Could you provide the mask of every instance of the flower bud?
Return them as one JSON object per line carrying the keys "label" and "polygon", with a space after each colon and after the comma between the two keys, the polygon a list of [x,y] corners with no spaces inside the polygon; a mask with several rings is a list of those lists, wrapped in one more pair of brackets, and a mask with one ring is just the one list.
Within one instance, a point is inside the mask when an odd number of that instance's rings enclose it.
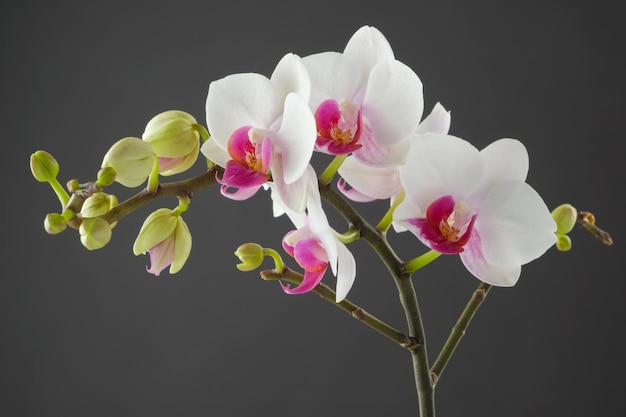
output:
{"label": "flower bud", "polygon": [[571,249],[572,245],[571,239],[568,235],[557,233],[557,241],[555,245],[556,249],[560,251],[568,251]]}
{"label": "flower bud", "polygon": [[168,266],[170,274],[178,272],[184,265],[190,253],[192,244],[191,235],[186,224],[180,216],[172,210],[165,208],[161,208],[152,213],[146,218],[134,243],[133,248],[134,255],[149,253],[151,266],[147,271],[157,276]]}
{"label": "flower bud", "polygon": [[199,141],[199,134],[193,126],[198,123],[195,118],[186,112],[175,110],[170,110],[159,114],[154,117],[147,123],[142,139],[150,144],[159,159],[159,170],[161,175],[171,175],[182,172],[191,167],[196,160],[199,153],[200,144]]}
{"label": "flower bud", "polygon": [[116,142],[104,156],[101,167],[105,168],[109,167],[113,169],[115,173],[115,181],[127,187],[136,187],[144,183],[149,176],[152,170],[154,162],[154,154],[151,145],[137,137],[126,137]]}
{"label": "flower bud", "polygon": [[42,150],[39,150],[31,155],[30,164],[31,171],[36,180],[40,182],[49,182],[55,179],[59,172],[59,164],[53,156],[47,152]]}
{"label": "flower bud", "polygon": [[81,213],[82,217],[87,218],[91,218],[98,217],[106,213],[113,207],[117,204],[118,201],[116,197],[103,192],[97,192],[88,197],[84,202],[81,209]]}
{"label": "flower bud", "polygon": [[97,176],[97,181],[96,181],[99,186],[109,186],[115,181],[116,177],[116,171],[112,167],[108,166],[99,170]]}
{"label": "flower bud", "polygon": [[89,250],[96,250],[102,248],[110,241],[112,233],[110,224],[106,221],[100,218],[85,218],[82,222],[79,228],[80,239],[82,244]]}
{"label": "flower bud", "polygon": [[237,250],[233,253],[243,262],[236,265],[239,270],[247,272],[259,268],[262,264],[265,256],[263,247],[256,243],[245,243],[237,248]]}
{"label": "flower bud", "polygon": [[568,204],[562,204],[554,209],[551,214],[557,226],[557,232],[562,234],[566,234],[570,232],[576,223],[578,214],[576,209],[572,205]]}
{"label": "flower bud", "polygon": [[66,229],[67,225],[66,219],[62,215],[58,213],[49,213],[44,220],[44,228],[48,234],[56,234],[60,233]]}

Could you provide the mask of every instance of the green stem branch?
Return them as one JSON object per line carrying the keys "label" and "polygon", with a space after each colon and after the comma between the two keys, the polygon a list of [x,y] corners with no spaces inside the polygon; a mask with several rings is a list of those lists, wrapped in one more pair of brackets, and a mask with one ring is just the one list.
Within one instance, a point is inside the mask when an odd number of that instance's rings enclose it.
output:
{"label": "green stem branch", "polygon": [[431,373],[434,381],[438,380],[463,336],[468,326],[474,315],[486,297],[492,286],[482,282],[474,292],[468,303],[458,319],[440,353],[433,365],[431,369]]}
{"label": "green stem branch", "polygon": [[409,329],[409,337],[413,340],[410,349],[421,417],[435,417],[434,385],[430,375],[425,334],[418,302],[411,278],[411,274],[405,271],[403,262],[394,252],[385,237],[385,233],[369,224],[339,193],[329,186],[320,186],[321,197],[337,210],[348,222],[350,226],[360,230],[360,236],[374,249],[388,269],[396,285]]}
{"label": "green stem branch", "polygon": [[[410,350],[413,346],[413,340],[406,335],[390,326],[353,303],[346,299],[336,304],[336,293],[325,284],[319,283],[312,291],[327,301],[341,309],[349,314],[354,318],[405,348]],[[277,270],[265,270],[260,273],[261,277],[265,280],[283,280],[298,285],[302,282],[303,276],[300,274],[288,268],[284,268],[282,272]]]}
{"label": "green stem branch", "polygon": [[[224,169],[216,167],[204,173],[188,179],[169,183],[160,183],[155,192],[152,193],[145,189],[112,208],[109,212],[101,216],[105,220],[111,224],[118,221],[132,212],[144,206],[158,198],[166,196],[187,196],[191,197],[193,193],[216,183],[216,175],[222,175]],[[78,229],[82,220],[81,216],[76,216],[67,223],[72,227]],[[76,212],[80,212],[80,207],[78,207]],[[79,196],[75,193],[74,196]]]}

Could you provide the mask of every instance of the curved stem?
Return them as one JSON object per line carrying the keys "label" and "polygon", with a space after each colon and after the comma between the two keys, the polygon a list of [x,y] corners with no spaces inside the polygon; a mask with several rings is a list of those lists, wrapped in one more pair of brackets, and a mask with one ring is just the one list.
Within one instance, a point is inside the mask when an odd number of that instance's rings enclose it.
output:
{"label": "curved stem", "polygon": [[396,285],[409,329],[409,337],[413,340],[410,349],[421,417],[435,417],[434,390],[434,385],[430,375],[425,336],[421,315],[415,290],[411,278],[411,274],[404,270],[404,264],[392,249],[386,239],[384,232],[377,229],[367,222],[363,218],[345,199],[329,186],[321,186],[320,190],[321,196],[338,211],[342,214],[352,227],[358,228],[363,239],[374,249],[388,269]]}
{"label": "curved stem", "polygon": [[[336,304],[336,293],[326,285],[319,283],[312,291],[327,301],[338,307],[346,312],[356,319],[405,348],[411,349],[413,345],[413,340],[406,335],[390,326],[353,303],[345,299]],[[284,280],[296,284],[300,284],[303,278],[302,275],[288,268],[284,268],[282,272],[275,270],[269,270],[261,271],[261,277],[265,280]]]}
{"label": "curved stem", "polygon": [[376,228],[383,232],[387,231],[391,225],[393,220],[393,214],[397,206],[404,200],[405,196],[405,191],[401,190],[399,194],[395,198],[393,202],[388,210],[379,223]]}
{"label": "curved stem", "polygon": [[347,155],[337,155],[331,162],[324,171],[320,174],[319,178],[319,182],[321,186],[325,186],[329,184],[341,165],[347,157]]}
{"label": "curved stem", "polygon": [[474,315],[484,300],[491,287],[491,285],[482,282],[474,292],[468,303],[458,319],[440,353],[433,365],[431,369],[432,378],[435,382],[439,379],[445,367],[449,361],[454,351],[458,345]]}
{"label": "curved stem", "polygon": [[405,270],[411,273],[416,271],[427,265],[439,257],[443,253],[431,250],[405,263]]}

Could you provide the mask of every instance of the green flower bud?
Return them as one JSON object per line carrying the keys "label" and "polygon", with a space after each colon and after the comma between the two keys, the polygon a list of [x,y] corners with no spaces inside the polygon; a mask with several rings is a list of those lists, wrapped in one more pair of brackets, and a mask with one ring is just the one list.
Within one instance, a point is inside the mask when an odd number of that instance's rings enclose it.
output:
{"label": "green flower bud", "polygon": [[576,209],[572,205],[568,204],[562,204],[554,209],[551,214],[557,226],[557,232],[562,234],[566,234],[570,232],[576,223],[578,214]]}
{"label": "green flower bud", "polygon": [[159,170],[161,175],[171,175],[182,172],[191,167],[198,157],[200,145],[199,140],[200,135],[194,126],[197,124],[196,118],[185,112],[176,110],[170,110],[159,114],[154,117],[147,123],[142,139],[150,144],[158,157],[160,166]]}
{"label": "green flower bud", "polygon": [[560,251],[568,251],[572,248],[572,243],[570,237],[564,234],[558,233],[557,234],[557,241],[555,245],[556,249]]}
{"label": "green flower bud", "polygon": [[111,167],[115,173],[115,181],[127,187],[136,187],[144,183],[151,173],[155,156],[151,146],[147,142],[135,137],[126,137],[116,142],[104,156],[101,167],[106,168]]}
{"label": "green flower bud", "polygon": [[112,233],[110,224],[106,221],[100,218],[88,218],[83,220],[79,228],[80,239],[82,244],[89,250],[96,250],[102,248],[110,241]]}
{"label": "green flower bud", "polygon": [[36,180],[40,182],[49,182],[55,179],[59,172],[59,164],[53,156],[47,152],[42,150],[39,150],[32,154],[30,160],[30,165],[31,171]]}
{"label": "green flower bud", "polygon": [[99,186],[109,186],[115,181],[116,177],[116,171],[112,167],[108,166],[99,170],[97,176],[97,181],[96,181]]}
{"label": "green flower bud", "polygon": [[64,216],[58,213],[49,213],[44,220],[44,228],[48,234],[56,234],[60,233],[66,229],[67,225],[66,218],[65,220]]}
{"label": "green flower bud", "polygon": [[116,197],[103,192],[97,192],[88,197],[84,202],[81,211],[81,215],[85,218],[89,218],[98,217],[106,213],[113,207],[117,204],[118,201]]}
{"label": "green flower bud", "polygon": [[265,256],[263,247],[256,243],[245,243],[237,248],[237,250],[233,253],[243,262],[236,265],[239,270],[247,272],[259,268],[262,264]]}

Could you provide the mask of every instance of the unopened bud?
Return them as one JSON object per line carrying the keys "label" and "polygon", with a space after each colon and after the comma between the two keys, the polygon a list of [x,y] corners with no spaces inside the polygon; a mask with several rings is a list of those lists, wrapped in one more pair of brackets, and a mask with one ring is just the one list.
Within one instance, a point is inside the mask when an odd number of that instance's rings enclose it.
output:
{"label": "unopened bud", "polygon": [[109,186],[115,181],[116,177],[116,172],[114,168],[109,166],[102,168],[98,171],[97,178],[97,185],[102,186]]}
{"label": "unopened bud", "polygon": [[64,216],[58,213],[49,213],[44,220],[44,228],[47,233],[52,234],[56,234],[60,233],[66,229],[67,225],[66,218],[65,220]]}
{"label": "unopened bud", "polygon": [[568,235],[557,233],[557,241],[555,245],[556,249],[560,251],[568,251],[571,249],[572,245],[571,239]]}
{"label": "unopened bud", "polygon": [[108,194],[103,192],[97,192],[90,196],[85,200],[81,209],[81,215],[85,218],[89,218],[98,217],[106,213],[113,207],[118,203],[117,198],[113,195]]}
{"label": "unopened bud", "polygon": [[572,205],[568,204],[561,204],[552,211],[551,214],[557,226],[557,232],[562,234],[566,234],[570,232],[576,223],[578,214],[576,209]]}
{"label": "unopened bud", "polygon": [[101,167],[104,168],[110,167],[115,174],[115,181],[127,187],[137,187],[146,181],[152,170],[155,157],[151,145],[137,137],[126,137],[116,142],[104,156]]}
{"label": "unopened bud", "polygon": [[196,160],[198,155],[200,146],[199,141],[200,135],[194,126],[197,125],[196,119],[188,113],[177,110],[170,110],[161,113],[152,118],[147,124],[144,132],[142,135],[142,139],[150,144],[155,153],[158,157],[160,166],[159,170],[161,175],[171,175],[182,172],[191,167]]}
{"label": "unopened bud", "polygon": [[256,243],[245,243],[237,248],[237,249],[234,253],[242,262],[236,265],[239,270],[244,271],[251,271],[260,267],[262,264],[265,256],[263,247]]}
{"label": "unopened bud", "polygon": [[40,182],[49,182],[55,179],[59,172],[59,164],[53,156],[47,152],[42,150],[39,150],[31,155],[30,164],[31,171],[36,180]]}
{"label": "unopened bud", "polygon": [[80,239],[82,244],[89,250],[96,250],[102,248],[110,241],[112,233],[111,228],[108,222],[100,218],[88,218],[83,220],[79,228]]}

